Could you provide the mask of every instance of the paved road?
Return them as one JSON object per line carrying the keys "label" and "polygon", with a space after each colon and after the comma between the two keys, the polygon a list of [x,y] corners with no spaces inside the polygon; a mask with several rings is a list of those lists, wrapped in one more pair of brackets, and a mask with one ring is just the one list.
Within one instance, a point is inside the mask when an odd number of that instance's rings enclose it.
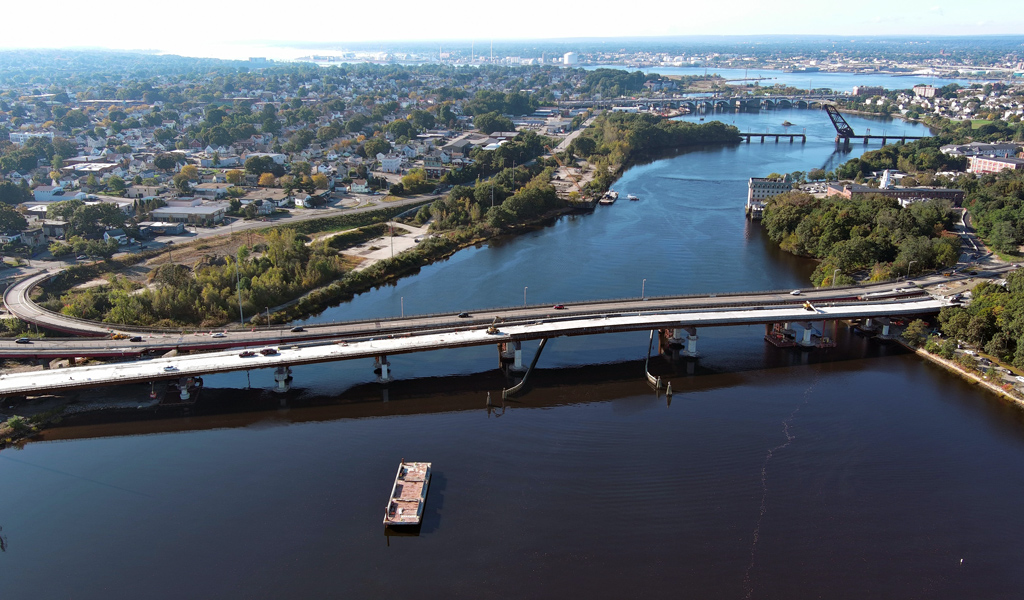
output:
{"label": "paved road", "polygon": [[613,303],[621,308],[630,307],[636,311],[569,316],[501,324],[497,330],[489,330],[484,325],[466,326],[453,322],[427,330],[380,337],[345,340],[340,343],[289,344],[266,355],[244,356],[235,350],[34,372],[0,374],[0,395],[27,394],[187,377],[241,370],[278,368],[282,378],[288,375],[284,368],[297,365],[471,346],[480,346],[533,339],[644,330],[783,322],[796,323],[825,320],[933,313],[948,303],[922,295],[914,298],[829,303],[821,302],[810,308],[792,301],[789,294],[762,294],[756,296],[763,305],[735,309],[719,306],[669,310],[653,308],[663,303],[657,299]]}
{"label": "paved road", "polygon": [[[485,309],[476,311],[467,318],[460,318],[454,313],[387,318],[376,320],[311,325],[301,332],[292,332],[286,327],[228,330],[224,337],[212,337],[209,332],[201,334],[164,330],[134,331],[128,328],[117,328],[126,333],[142,337],[144,341],[132,343],[124,340],[94,339],[109,332],[109,325],[77,320],[46,311],[31,303],[27,294],[33,282],[31,278],[10,288],[4,298],[9,310],[24,320],[48,329],[95,337],[91,339],[74,338],[37,340],[29,344],[0,343],[0,357],[45,358],[93,356],[100,357],[134,356],[149,353],[160,353],[175,349],[185,351],[206,351],[247,346],[259,346],[353,337],[367,337],[429,331],[438,328],[483,327],[498,319],[510,324],[555,318],[671,310],[691,310],[702,307],[719,308],[794,304],[799,306],[806,300],[821,303],[849,300],[865,294],[891,291],[902,284],[886,283],[840,288],[804,289],[798,297],[784,291],[724,295],[682,296],[641,299],[599,300],[566,304],[564,309],[554,309],[551,305]],[[969,276],[948,278],[940,276],[916,278],[919,285],[949,283]],[[1010,267],[1001,267],[991,271],[995,274],[1008,271]]]}

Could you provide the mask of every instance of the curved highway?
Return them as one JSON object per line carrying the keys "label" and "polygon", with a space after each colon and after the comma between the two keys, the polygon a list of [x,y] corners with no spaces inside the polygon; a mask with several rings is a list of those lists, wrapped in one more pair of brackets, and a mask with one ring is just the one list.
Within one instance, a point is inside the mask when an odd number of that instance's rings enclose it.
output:
{"label": "curved highway", "polygon": [[[50,338],[34,340],[26,344],[0,343],[0,358],[131,357],[170,351],[209,351],[240,347],[288,344],[347,338],[383,337],[442,330],[452,331],[483,327],[497,320],[508,325],[557,318],[611,315],[629,313],[725,308],[736,309],[792,304],[801,305],[806,299],[816,303],[847,302],[870,293],[890,292],[902,284],[894,282],[836,288],[807,289],[795,296],[786,291],[759,292],[591,301],[565,304],[564,309],[554,309],[551,305],[496,308],[475,311],[467,318],[461,318],[455,313],[388,318],[307,326],[303,332],[291,332],[287,326],[229,330],[216,334],[185,333],[169,330],[133,331],[129,328],[116,327],[117,331],[140,337],[141,342],[95,338],[102,335],[108,338],[113,326],[106,324],[75,319],[43,309],[29,299],[29,291],[52,272],[28,278],[10,287],[4,295],[4,302],[15,316],[48,329],[89,336],[94,339],[72,338]],[[936,275],[917,279],[918,284],[948,283],[968,276],[950,278]],[[993,274],[1008,271],[1010,266],[989,269],[986,273]]]}

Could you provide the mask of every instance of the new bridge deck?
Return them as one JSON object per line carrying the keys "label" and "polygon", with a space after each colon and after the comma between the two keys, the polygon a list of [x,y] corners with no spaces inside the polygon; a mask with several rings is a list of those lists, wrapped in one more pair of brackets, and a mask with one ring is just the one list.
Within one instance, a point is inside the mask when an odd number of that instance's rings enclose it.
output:
{"label": "new bridge deck", "polygon": [[501,325],[497,334],[489,334],[485,325],[450,327],[371,338],[347,340],[341,343],[319,342],[286,346],[278,355],[241,357],[237,349],[182,356],[31,372],[0,374],[0,395],[35,394],[130,383],[141,383],[233,371],[282,367],[471,346],[479,346],[535,339],[643,330],[809,321],[934,313],[949,303],[926,296],[899,300],[840,302],[817,306],[810,312],[801,303],[764,303],[768,298],[762,295],[762,306],[734,307],[726,306],[659,310],[655,303],[636,301],[642,309],[634,312],[564,315],[552,319]]}

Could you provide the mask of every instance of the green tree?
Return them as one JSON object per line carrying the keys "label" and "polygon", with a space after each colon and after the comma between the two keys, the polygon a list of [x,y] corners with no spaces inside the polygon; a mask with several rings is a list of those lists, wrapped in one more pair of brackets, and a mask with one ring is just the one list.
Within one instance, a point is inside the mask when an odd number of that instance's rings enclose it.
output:
{"label": "green tree", "polygon": [[928,326],[922,319],[916,319],[908,324],[900,336],[911,345],[915,347],[921,347],[927,339],[929,334]]}

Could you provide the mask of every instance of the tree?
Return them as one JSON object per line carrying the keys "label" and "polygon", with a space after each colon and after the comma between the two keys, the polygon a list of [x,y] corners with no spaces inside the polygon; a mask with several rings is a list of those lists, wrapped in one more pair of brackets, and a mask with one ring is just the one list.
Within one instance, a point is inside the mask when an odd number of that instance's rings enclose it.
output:
{"label": "tree", "polygon": [[174,176],[172,180],[175,187],[181,194],[187,194],[191,191],[191,187],[189,182],[189,178],[183,173],[179,173]]}
{"label": "tree", "polygon": [[474,116],[473,122],[475,127],[485,133],[489,134],[495,131],[514,131],[514,125],[511,120],[503,116],[496,112],[490,112]]}
{"label": "tree", "polygon": [[34,199],[31,191],[24,187],[18,185],[12,182],[2,181],[0,184],[0,203],[13,206]]}
{"label": "tree", "polygon": [[901,337],[911,345],[915,347],[921,347],[928,338],[929,332],[927,325],[922,319],[916,319],[907,325],[902,334]]}
{"label": "tree", "polygon": [[162,153],[155,156],[153,161],[154,166],[164,171],[172,171],[178,162],[180,155],[172,153]]}
{"label": "tree", "polygon": [[182,167],[180,171],[180,174],[186,177],[189,181],[193,181],[198,180],[199,175],[198,168],[194,165],[189,164]]}
{"label": "tree", "polygon": [[123,195],[126,189],[126,185],[124,181],[121,177],[115,175],[110,177],[107,182],[107,187],[113,192],[119,195]]}
{"label": "tree", "polygon": [[262,187],[273,187],[275,183],[276,179],[272,173],[264,173],[259,176],[258,185]]}
{"label": "tree", "polygon": [[226,172],[226,177],[227,181],[233,185],[239,185],[244,182],[245,177],[243,171],[236,169],[232,169]]}
{"label": "tree", "polygon": [[317,189],[326,190],[329,184],[329,180],[327,176],[321,173],[312,176],[313,183]]}
{"label": "tree", "polygon": [[0,204],[0,231],[7,232],[15,232],[23,230],[27,225],[27,221],[24,216],[17,212],[12,206],[5,204]]}
{"label": "tree", "polygon": [[387,154],[391,149],[391,144],[385,139],[381,137],[375,137],[366,141],[363,146],[363,150],[367,158],[373,159],[378,153]]}
{"label": "tree", "polygon": [[252,156],[247,159],[244,166],[246,172],[256,175],[260,175],[266,173],[271,172],[274,164],[273,159],[268,156]]}

